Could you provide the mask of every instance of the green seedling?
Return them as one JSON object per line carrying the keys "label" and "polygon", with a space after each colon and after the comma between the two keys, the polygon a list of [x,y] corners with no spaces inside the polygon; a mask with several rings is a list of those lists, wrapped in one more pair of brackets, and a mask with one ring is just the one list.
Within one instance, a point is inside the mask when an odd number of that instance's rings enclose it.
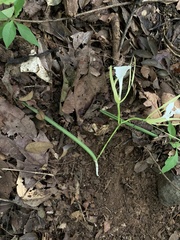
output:
{"label": "green seedling", "polygon": [[[176,136],[176,130],[174,126],[173,126],[171,122],[169,122],[168,125],[168,129],[170,144],[175,151],[175,154],[172,156],[168,157],[166,161],[165,160],[165,165],[163,167],[161,171],[163,173],[167,172],[174,168],[178,163],[178,151],[180,147],[180,139],[177,139]],[[173,140],[175,139],[176,141]]]}
{"label": "green seedling", "polygon": [[23,6],[25,2],[25,0],[2,0],[4,1],[0,1],[1,5],[3,3],[7,5],[12,4],[12,6],[1,11],[0,12],[0,38],[1,40],[2,38],[7,49],[8,48],[15,38],[18,30],[19,33],[22,37],[23,38],[30,43],[38,46],[38,42],[36,38],[32,32],[28,27],[23,24],[17,22],[16,19],[19,15],[23,8]]}
{"label": "green seedling", "polygon": [[[136,117],[125,120],[122,119],[121,116],[120,106],[127,96],[133,83],[135,71],[135,66],[132,75],[130,70],[129,78],[129,82],[128,89],[126,93],[124,98],[121,98],[122,89],[123,83],[123,79],[127,71],[131,69],[131,68],[132,67],[129,66],[125,67],[118,67],[120,68],[115,67],[116,75],[118,79],[114,80],[113,76],[112,67],[110,67],[110,80],[115,102],[116,102],[117,108],[117,116],[114,115],[107,111],[103,110],[101,110],[102,113],[117,121],[118,125],[115,129],[105,145],[104,146],[98,157],[99,158],[103,152],[105,148],[112,138],[118,129],[118,128],[124,124],[137,130],[149,135],[153,137],[157,137],[157,134],[156,134],[138,126],[130,122],[136,120],[145,122],[152,125],[159,125],[166,124],[166,122],[170,122],[168,124],[168,134],[170,141],[171,146],[175,149],[175,154],[167,159],[163,168],[162,169],[162,173],[164,173],[170,170],[176,166],[178,162],[178,151],[180,147],[180,140],[176,136],[176,130],[172,123],[172,121],[177,121],[177,125],[180,120],[179,118],[173,116],[179,114],[180,114],[180,109],[175,106],[175,102],[180,96],[175,97],[164,104],[159,108],[150,114],[146,119],[140,118],[136,118]],[[154,115],[155,111],[161,112],[162,114],[165,108],[166,110],[162,117],[156,118],[152,118],[150,117]],[[117,83],[119,79],[119,88],[117,87]],[[134,67],[135,65],[135,59],[134,61]],[[161,131],[160,129],[158,128]]]}

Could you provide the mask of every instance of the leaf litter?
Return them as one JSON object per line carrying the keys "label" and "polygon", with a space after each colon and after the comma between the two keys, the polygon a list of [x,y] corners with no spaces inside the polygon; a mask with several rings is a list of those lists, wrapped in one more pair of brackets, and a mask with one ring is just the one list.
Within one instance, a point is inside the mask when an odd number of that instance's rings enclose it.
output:
{"label": "leaf litter", "polygon": [[[173,213],[168,209],[165,216],[156,200],[156,188],[154,175],[150,175],[150,168],[154,167],[152,162],[142,149],[140,142],[144,137],[137,137],[134,131],[129,137],[127,128],[123,133],[119,133],[122,139],[116,138],[107,151],[101,164],[101,180],[95,180],[91,166],[84,159],[81,152],[73,146],[71,141],[67,140],[44,123],[44,112],[71,130],[88,145],[93,146],[95,152],[103,142],[113,125],[109,120],[103,119],[99,112],[102,107],[111,107],[110,111],[114,111],[112,97],[109,93],[108,67],[112,65],[119,66],[128,66],[131,55],[135,54],[138,60],[134,85],[130,101],[123,106],[123,117],[132,116],[139,114],[144,117],[156,111],[155,117],[162,117],[158,108],[179,94],[178,25],[172,20],[167,27],[166,14],[172,19],[171,10],[175,14],[179,7],[179,1],[144,1],[136,6],[125,37],[123,33],[132,13],[133,5],[129,3],[122,6],[120,1],[104,1],[100,0],[90,1],[75,0],[67,1],[27,1],[21,14],[21,19],[28,17],[33,20],[64,17],[64,21],[43,21],[38,24],[31,24],[31,28],[39,37],[40,46],[36,54],[48,52],[39,56],[30,57],[30,61],[39,59],[32,71],[21,73],[21,65],[28,62],[32,46],[26,44],[19,38],[7,51],[0,44],[0,49],[2,53],[0,73],[2,77],[2,81],[0,101],[0,123],[1,129],[0,136],[1,182],[1,199],[10,199],[9,202],[2,202],[1,209],[4,215],[9,214],[11,227],[7,227],[5,217],[2,221],[9,231],[13,232],[14,236],[21,235],[20,239],[38,238],[36,232],[44,239],[107,239],[113,238],[134,239],[150,235],[156,239],[172,239],[178,237],[176,218],[172,219],[175,223],[162,232],[165,225],[158,220],[166,218],[165,223],[169,222],[168,213]],[[164,136],[159,140],[143,139],[151,145],[151,151],[156,152],[160,159],[169,153],[170,149],[163,141]],[[36,118],[12,99],[15,98],[25,101],[41,110]],[[125,144],[130,138],[139,146],[137,155],[134,145]],[[48,78],[38,75],[36,69],[43,68]],[[145,220],[145,225],[139,220],[142,216]],[[47,229],[48,225],[49,232],[44,233],[41,229]],[[179,99],[174,105],[179,109]],[[155,218],[156,225],[149,220]],[[120,44],[124,36],[124,41],[121,49]],[[22,221],[15,221],[21,217]],[[61,156],[59,149],[63,151]],[[17,205],[19,209],[12,206]],[[90,130],[85,126],[90,126]]]}

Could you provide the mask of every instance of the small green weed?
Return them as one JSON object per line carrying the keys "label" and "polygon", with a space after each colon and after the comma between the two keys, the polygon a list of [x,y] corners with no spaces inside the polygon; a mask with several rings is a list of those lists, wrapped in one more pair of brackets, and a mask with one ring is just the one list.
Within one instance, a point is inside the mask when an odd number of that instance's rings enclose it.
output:
{"label": "small green weed", "polygon": [[0,0],[0,4],[2,4],[2,3],[7,5],[12,4],[12,6],[1,11],[0,12],[0,38],[1,40],[2,38],[7,49],[8,48],[15,38],[18,30],[19,33],[22,37],[23,38],[30,43],[38,46],[38,42],[36,38],[29,28],[23,24],[17,22],[16,19],[19,15],[23,8],[23,6],[25,2],[25,0]]}
{"label": "small green weed", "polygon": [[172,156],[168,157],[163,168],[162,169],[162,173],[163,173],[167,172],[175,167],[178,163],[178,150],[180,147],[180,139],[176,138],[176,130],[174,126],[173,126],[171,122],[169,122],[168,125],[168,133],[170,134],[168,134],[170,142],[170,144],[175,151],[175,154]]}
{"label": "small green weed", "polygon": [[[116,102],[117,108],[117,116],[114,115],[104,110],[101,110],[102,113],[117,121],[118,123],[117,127],[116,128],[104,146],[101,152],[98,157],[99,158],[102,153],[109,142],[118,129],[122,124],[125,124],[129,126],[145,133],[153,137],[158,137],[155,133],[147,131],[147,130],[137,126],[131,123],[131,121],[136,120],[143,121],[149,124],[154,125],[159,125],[163,123],[169,122],[168,125],[168,133],[167,133],[169,137],[171,146],[175,149],[175,154],[167,159],[164,166],[161,171],[164,173],[170,170],[176,166],[178,162],[178,151],[180,147],[180,139],[176,137],[176,130],[172,123],[172,121],[179,121],[180,119],[173,116],[176,114],[180,114],[180,109],[176,108],[174,103],[180,96],[175,97],[150,114],[146,119],[140,118],[136,118],[136,117],[125,120],[124,121],[121,117],[120,104],[124,101],[128,94],[133,83],[135,73],[135,58],[134,59],[134,63],[132,64],[132,60],[130,64],[134,65],[134,69],[132,72],[131,70],[131,66],[114,67],[117,79],[114,80],[113,77],[112,67],[110,67],[110,80],[115,102]],[[130,70],[129,78],[129,82],[128,89],[123,99],[121,99],[122,87],[123,83],[123,79],[125,75],[128,70]],[[155,118],[151,118],[155,112],[156,111],[160,111],[161,113],[166,109],[165,113],[159,118],[153,119]],[[158,128],[161,132],[162,130]],[[117,85],[118,80],[119,84]]]}

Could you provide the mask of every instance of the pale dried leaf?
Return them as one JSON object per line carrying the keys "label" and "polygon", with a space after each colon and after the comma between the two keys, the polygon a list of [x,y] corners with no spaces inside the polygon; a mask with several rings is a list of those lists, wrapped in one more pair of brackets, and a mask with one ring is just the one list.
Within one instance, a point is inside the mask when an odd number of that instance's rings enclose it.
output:
{"label": "pale dried leaf", "polygon": [[30,92],[26,95],[27,96],[21,97],[18,99],[21,101],[27,101],[32,99],[33,97],[34,92],[32,91]]}
{"label": "pale dried leaf", "polygon": [[38,154],[43,153],[45,153],[48,149],[53,148],[53,145],[49,142],[31,142],[33,143],[29,143],[25,148],[25,150],[29,152]]}
{"label": "pale dried leaf", "polygon": [[54,6],[58,5],[61,1],[62,0],[46,0],[48,6]]}
{"label": "pale dried leaf", "polygon": [[75,50],[82,44],[82,45],[87,44],[88,44],[88,43],[90,40],[93,33],[93,31],[89,31],[85,32],[79,32],[72,35],[71,36],[72,40],[73,38],[73,46]]}
{"label": "pale dried leaf", "polygon": [[56,188],[44,189],[37,189],[33,190],[31,187],[22,198],[23,202],[28,205],[32,207],[36,207],[38,206],[45,201],[47,201],[51,196],[51,195],[56,193],[57,191],[57,189]]}
{"label": "pale dried leaf", "polygon": [[44,121],[45,116],[44,112],[40,110],[39,110],[37,114],[36,113],[36,117],[37,119],[42,121],[43,119]]}
{"label": "pale dried leaf", "polygon": [[83,220],[83,215],[81,211],[78,210],[74,212],[70,215],[71,220],[72,219],[76,219],[74,220],[79,221]]}
{"label": "pale dried leaf", "polygon": [[179,12],[180,8],[180,0],[179,0],[176,6],[176,8]]}
{"label": "pale dried leaf", "polygon": [[78,0],[64,0],[64,3],[66,14],[71,17],[75,17],[77,13],[78,7]]}
{"label": "pale dried leaf", "polygon": [[146,112],[149,116],[150,113],[151,115],[152,113],[151,118],[157,118],[161,117],[161,113],[159,109],[158,103],[159,101],[159,96],[158,98],[157,94],[146,91],[145,93],[144,91],[144,94],[147,100],[144,103],[145,106],[149,108],[146,111]]}
{"label": "pale dried leaf", "polygon": [[[49,74],[43,66],[39,57],[33,57],[31,58],[27,61],[22,63],[20,67],[20,71],[23,72],[30,72],[34,73],[40,78],[46,82],[50,83],[52,82],[51,78]],[[33,54],[35,54],[34,51]]]}
{"label": "pale dried leaf", "polygon": [[110,230],[111,226],[111,225],[110,221],[105,221],[104,224],[104,233],[108,232]]}
{"label": "pale dried leaf", "polygon": [[16,183],[17,185],[16,189],[17,191],[18,196],[22,198],[26,193],[27,191],[27,189],[23,183],[23,180],[21,176],[19,175]]}

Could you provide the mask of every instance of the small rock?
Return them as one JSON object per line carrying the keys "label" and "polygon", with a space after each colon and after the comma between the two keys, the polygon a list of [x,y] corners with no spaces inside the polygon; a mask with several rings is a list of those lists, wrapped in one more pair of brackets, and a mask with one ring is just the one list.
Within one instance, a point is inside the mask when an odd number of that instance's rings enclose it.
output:
{"label": "small rock", "polygon": [[180,191],[173,186],[174,185],[178,188],[180,188],[180,175],[175,175],[175,174],[171,172],[167,172],[165,175],[167,176],[172,183],[168,182],[162,174],[159,176],[158,183],[158,193],[159,199],[162,204],[166,206],[169,206],[180,205]]}

